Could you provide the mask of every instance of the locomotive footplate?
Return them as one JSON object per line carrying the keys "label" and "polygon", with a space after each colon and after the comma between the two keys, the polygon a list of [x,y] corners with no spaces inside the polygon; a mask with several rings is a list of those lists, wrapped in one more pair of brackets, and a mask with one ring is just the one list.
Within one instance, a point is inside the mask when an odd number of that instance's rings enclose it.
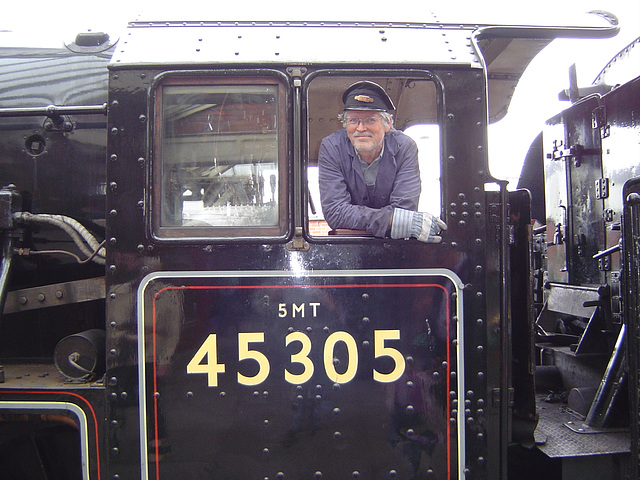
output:
{"label": "locomotive footplate", "polygon": [[548,403],[546,395],[538,395],[537,400],[539,419],[535,434],[535,440],[538,448],[548,456],[554,458],[580,457],[593,455],[614,454],[624,454],[630,452],[630,441],[629,430],[614,429],[606,430],[596,430],[584,425],[584,417],[573,412],[564,403]]}

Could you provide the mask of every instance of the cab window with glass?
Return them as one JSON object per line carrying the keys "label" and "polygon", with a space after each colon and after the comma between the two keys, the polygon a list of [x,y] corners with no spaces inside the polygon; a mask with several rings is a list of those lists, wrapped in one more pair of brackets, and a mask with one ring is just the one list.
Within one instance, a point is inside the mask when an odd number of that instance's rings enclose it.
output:
{"label": "cab window with glass", "polygon": [[155,146],[153,212],[154,233],[160,238],[284,236],[287,224],[284,157],[284,90],[279,81],[269,78],[245,78],[217,80],[198,78],[169,77],[160,84],[156,92]]}

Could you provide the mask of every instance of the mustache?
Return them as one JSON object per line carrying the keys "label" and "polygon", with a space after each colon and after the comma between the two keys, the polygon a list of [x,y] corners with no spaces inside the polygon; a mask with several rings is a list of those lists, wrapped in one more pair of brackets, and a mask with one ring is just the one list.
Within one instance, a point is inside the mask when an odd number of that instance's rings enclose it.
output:
{"label": "mustache", "polygon": [[354,139],[356,137],[371,137],[374,135],[369,132],[364,132],[360,133],[354,133],[353,135]]}

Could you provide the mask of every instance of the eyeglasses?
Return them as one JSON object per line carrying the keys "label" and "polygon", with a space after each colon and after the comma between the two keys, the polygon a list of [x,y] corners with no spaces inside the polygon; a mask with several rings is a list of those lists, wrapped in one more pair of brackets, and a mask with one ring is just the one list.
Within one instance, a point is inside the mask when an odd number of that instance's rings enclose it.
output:
{"label": "eyeglasses", "polygon": [[361,118],[355,117],[350,117],[345,119],[346,124],[350,126],[358,126],[361,122],[365,126],[372,126],[376,124],[381,118],[380,116],[372,116],[368,117]]}

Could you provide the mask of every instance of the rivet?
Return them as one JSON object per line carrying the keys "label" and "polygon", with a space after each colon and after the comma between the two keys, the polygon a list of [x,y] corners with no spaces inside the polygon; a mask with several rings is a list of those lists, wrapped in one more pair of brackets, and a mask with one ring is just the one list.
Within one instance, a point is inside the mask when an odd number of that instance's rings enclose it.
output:
{"label": "rivet", "polygon": [[333,434],[334,439],[340,439],[341,437],[341,432],[337,431]]}
{"label": "rivet", "polygon": [[26,297],[22,296],[19,299],[19,303],[23,305],[25,305],[28,301]]}
{"label": "rivet", "polygon": [[153,398],[157,398],[156,399],[160,397],[160,393],[158,392],[154,392],[153,396],[155,397]]}
{"label": "rivet", "polygon": [[110,349],[109,353],[112,355],[115,355],[117,353],[116,349]]}
{"label": "rivet", "polygon": [[362,323],[367,324],[369,324],[370,320],[368,316],[367,318],[366,316],[362,318]]}
{"label": "rivet", "polygon": [[118,128],[114,127],[111,130],[111,134],[115,136],[116,135],[118,134]]}
{"label": "rivet", "polygon": [[113,209],[111,211],[110,209],[109,215],[112,216],[116,216],[117,214],[117,210]]}
{"label": "rivet", "polygon": [[62,299],[64,294],[62,291],[58,290],[55,293],[55,297],[58,299]]}
{"label": "rivet", "polygon": [[111,451],[112,453],[112,454],[116,455],[120,452],[119,451],[118,447],[113,447]]}
{"label": "rivet", "polygon": [[115,154],[111,154],[110,156],[110,160],[115,162],[116,160],[117,162],[118,156]]}
{"label": "rivet", "polygon": [[363,293],[362,295],[362,299],[365,300],[369,299],[369,294],[367,293]]}
{"label": "rivet", "polygon": [[43,302],[46,300],[46,296],[42,293],[39,293],[37,296],[38,301]]}
{"label": "rivet", "polygon": [[406,385],[407,385],[408,388],[412,388],[414,385],[415,384],[411,381],[407,381]]}
{"label": "rivet", "polygon": [[186,397],[189,398],[193,398],[193,394],[194,396],[193,392],[189,391],[186,393]]}

